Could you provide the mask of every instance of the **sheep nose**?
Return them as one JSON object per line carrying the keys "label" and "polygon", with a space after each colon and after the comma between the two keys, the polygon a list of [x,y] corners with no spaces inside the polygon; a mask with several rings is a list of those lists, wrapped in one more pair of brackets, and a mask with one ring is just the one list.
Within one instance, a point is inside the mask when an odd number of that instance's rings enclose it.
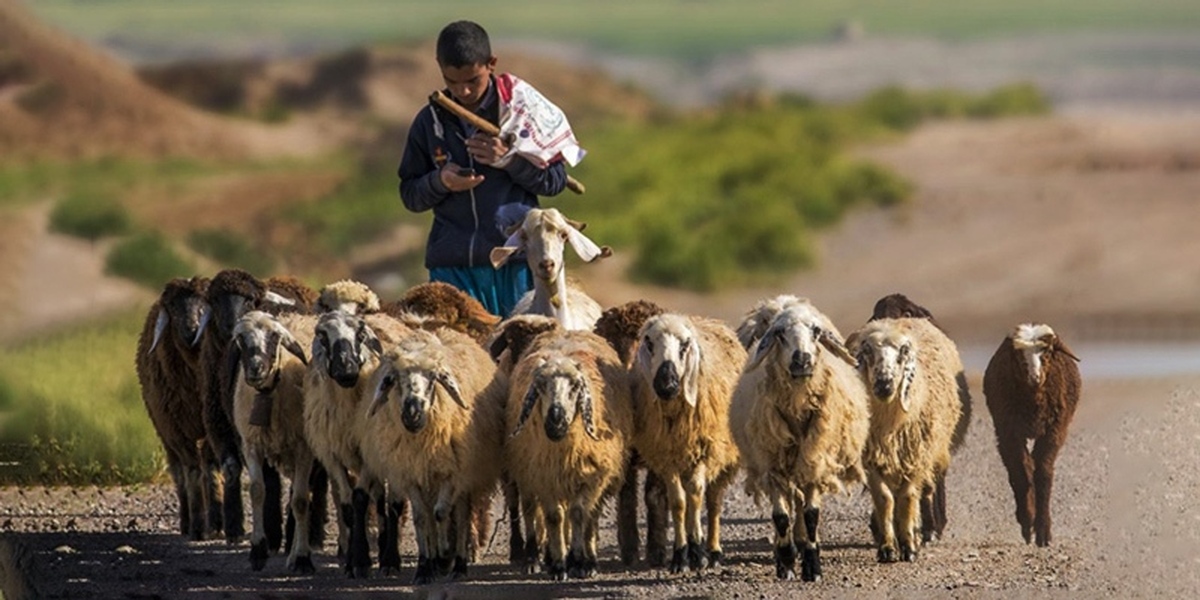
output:
{"label": "sheep nose", "polygon": [[796,379],[810,377],[813,373],[814,366],[811,354],[797,350],[792,355],[789,364],[789,372],[792,377]]}
{"label": "sheep nose", "polygon": [[260,383],[266,378],[268,370],[268,366],[266,362],[262,357],[255,356],[247,359],[245,366],[245,376],[248,383]]}
{"label": "sheep nose", "polygon": [[547,437],[552,441],[560,441],[566,436],[569,425],[567,421],[565,409],[561,406],[556,405],[552,405],[548,410],[545,418],[544,427]]}
{"label": "sheep nose", "polygon": [[882,399],[887,399],[891,397],[894,391],[893,382],[889,379],[877,379],[874,383],[873,387],[876,397]]}
{"label": "sheep nose", "polygon": [[673,362],[663,362],[657,371],[653,383],[654,389],[659,398],[663,400],[669,400],[673,398],[678,394],[680,386],[680,382],[678,373]]}
{"label": "sheep nose", "polygon": [[556,262],[552,259],[543,259],[537,264],[543,276],[549,276],[556,272]]}
{"label": "sheep nose", "polygon": [[427,413],[422,409],[420,400],[414,397],[409,397],[403,401],[401,419],[403,424],[407,430],[413,433],[419,432],[427,424]]}

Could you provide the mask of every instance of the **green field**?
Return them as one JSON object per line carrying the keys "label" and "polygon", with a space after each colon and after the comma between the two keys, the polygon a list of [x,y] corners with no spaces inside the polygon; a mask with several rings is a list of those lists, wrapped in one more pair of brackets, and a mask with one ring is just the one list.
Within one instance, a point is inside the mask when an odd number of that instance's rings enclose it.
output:
{"label": "green field", "polygon": [[597,2],[586,0],[532,0],[499,4],[484,0],[424,1],[361,0],[207,0],[203,2],[179,2],[164,0],[37,0],[28,3],[36,12],[61,27],[92,40],[142,48],[188,47],[198,49],[324,48],[380,41],[428,40],[448,21],[466,18],[481,22],[496,38],[535,38],[587,44],[605,51],[699,59],[756,46],[825,40],[838,25],[853,19],[872,35],[918,35],[949,39],[977,39],[983,37],[1053,31],[1194,31],[1200,29],[1200,4],[1194,0],[864,0],[810,0],[802,2],[779,0],[656,0]]}

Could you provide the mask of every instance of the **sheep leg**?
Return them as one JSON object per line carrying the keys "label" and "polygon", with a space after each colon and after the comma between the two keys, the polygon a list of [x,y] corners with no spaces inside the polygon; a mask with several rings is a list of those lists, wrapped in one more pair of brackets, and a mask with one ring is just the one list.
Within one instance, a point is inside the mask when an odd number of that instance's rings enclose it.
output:
{"label": "sheep leg", "polygon": [[247,467],[250,483],[250,494],[252,514],[252,526],[250,556],[251,569],[258,572],[263,569],[271,551],[265,530],[264,517],[265,487],[262,460],[253,452],[247,452]]}
{"label": "sheep leg", "polygon": [[593,511],[591,507],[595,505],[590,497],[583,495],[571,504],[568,514],[570,529],[570,549],[566,563],[570,578],[586,579],[596,576],[596,566],[594,547],[589,538],[593,532],[592,517]]}
{"label": "sheep leg", "polygon": [[432,553],[436,547],[436,532],[433,514],[432,505],[420,490],[412,490],[408,495],[412,508],[412,516],[418,549],[418,556],[417,567],[413,582],[416,585],[425,585],[433,582],[436,577]]}
{"label": "sheep leg", "polygon": [[551,579],[555,581],[566,581],[567,577],[566,558],[565,520],[564,509],[560,502],[553,502],[544,509],[547,533],[547,546],[549,558],[547,567],[547,571]]}
{"label": "sheep leg", "polygon": [[406,512],[405,502],[401,500],[395,500],[381,488],[374,490],[376,497],[376,512],[379,524],[377,547],[379,555],[379,569],[381,574],[385,576],[393,576],[399,573],[401,565],[399,550],[399,532],[401,516]]}
{"label": "sheep leg", "polygon": [[206,537],[206,530],[216,533],[223,530],[223,499],[220,493],[218,482],[218,474],[219,468],[210,444],[204,443],[200,453],[201,459],[199,464],[197,478],[194,485],[199,486],[197,490],[193,490],[192,494],[198,494],[200,501],[200,505],[192,510],[194,524],[199,511],[207,513],[199,525],[193,525],[193,529],[199,527],[201,539]]}
{"label": "sheep leg", "polygon": [[822,571],[820,561],[820,543],[818,532],[822,499],[819,489],[815,485],[807,487],[803,500],[803,526],[796,525],[795,529],[799,533],[800,541],[798,545],[802,551],[801,566],[801,580],[815,582],[821,579]]}
{"label": "sheep leg", "polygon": [[489,492],[488,494],[474,494],[469,498],[470,523],[467,531],[469,544],[467,556],[470,562],[476,562],[478,553],[489,545],[489,533],[492,529],[492,516],[491,512],[492,496]]}
{"label": "sheep leg", "polygon": [[450,573],[453,561],[454,549],[457,541],[454,536],[454,530],[458,525],[455,521],[455,503],[450,485],[442,485],[439,490],[434,510],[434,516],[437,532],[436,565],[440,575],[446,575]]}
{"label": "sheep leg", "polygon": [[701,515],[701,505],[704,499],[706,488],[706,470],[704,465],[699,465],[685,482],[686,500],[686,515],[688,566],[693,570],[699,571],[708,567],[708,554],[704,542],[704,536]]}
{"label": "sheep leg", "polygon": [[263,472],[263,480],[265,485],[264,508],[264,522],[268,543],[273,552],[278,552],[284,542],[283,525],[284,518],[281,506],[282,500],[282,484],[279,472],[271,463],[264,462],[262,466]]}
{"label": "sheep leg", "polygon": [[921,524],[922,542],[927,543],[942,537],[946,522],[945,471],[939,471],[936,475],[931,494],[923,494],[921,502]]}
{"label": "sheep leg", "polygon": [[309,547],[321,548],[324,544],[325,536],[325,526],[328,519],[328,501],[330,481],[328,472],[318,460],[312,458],[311,463],[309,485],[311,492],[311,502],[309,512]]}
{"label": "sheep leg", "polygon": [[545,548],[545,557],[543,561],[542,552],[543,547],[546,542],[547,533],[543,517],[537,504],[527,497],[523,497],[520,502],[525,529],[526,538],[524,542],[525,570],[527,574],[536,574],[540,572],[544,561],[545,565],[549,565],[549,549]]}
{"label": "sheep leg", "polygon": [[1050,501],[1053,483],[1055,463],[1060,447],[1052,435],[1046,435],[1037,439],[1034,446],[1032,456],[1035,467],[1033,478],[1033,483],[1036,506],[1033,521],[1036,545],[1040,547],[1047,547],[1051,541],[1051,520]]}
{"label": "sheep leg", "polygon": [[637,513],[638,505],[638,472],[635,461],[636,457],[632,457],[626,462],[624,479],[618,495],[617,535],[620,558],[623,565],[630,566],[638,560],[640,540],[638,533]]}
{"label": "sheep leg", "polygon": [[294,516],[295,528],[292,545],[287,561],[289,571],[304,574],[311,574],[316,571],[311,558],[309,509],[311,504],[310,497],[310,477],[314,462],[307,452],[299,452],[296,461],[296,468],[291,479],[291,494],[290,509]]}
{"label": "sheep leg", "polygon": [[668,495],[668,505],[671,515],[674,532],[673,555],[669,567],[670,573],[675,574],[683,572],[686,567],[686,518],[687,500],[684,485],[678,474],[665,479]]}
{"label": "sheep leg", "polygon": [[772,506],[772,519],[775,535],[775,565],[777,578],[783,580],[791,580],[795,578],[795,565],[797,550],[794,544],[791,529],[793,525],[791,516],[792,512],[792,501],[791,494],[772,486],[769,495]]}
{"label": "sheep leg", "polygon": [[[525,551],[525,540],[522,534],[521,519],[521,503],[516,483],[506,473],[502,484],[506,513],[510,529],[509,544],[509,564],[519,564],[525,562],[527,558]],[[536,560],[536,551],[534,557]]]}
{"label": "sheep leg", "polygon": [[[206,524],[206,507],[219,508],[219,500],[210,496],[216,494],[215,482],[210,471],[204,470],[202,466],[193,466],[182,467],[182,473],[185,503],[181,503],[181,511],[186,510],[189,530],[185,532],[191,540],[196,541],[205,539],[207,535]],[[212,531],[219,531],[220,527],[215,527]]]}
{"label": "sheep leg", "polygon": [[472,506],[469,497],[464,495],[454,502],[454,516],[452,520],[455,526],[455,544],[454,559],[451,574],[452,579],[457,580],[464,579],[467,575],[468,565],[472,543]]}
{"label": "sheep leg", "polygon": [[653,567],[661,567],[667,563],[667,539],[669,515],[667,497],[667,487],[664,481],[651,471],[647,471],[644,486],[643,495],[646,506],[647,522],[647,534],[646,555],[647,563]]}
{"label": "sheep leg", "polygon": [[707,549],[709,557],[710,567],[719,567],[723,556],[721,542],[720,525],[723,503],[723,498],[728,477],[723,476],[719,480],[708,486],[705,495],[707,518]]}
{"label": "sheep leg", "polygon": [[370,494],[364,489],[356,486],[351,495],[351,522],[347,563],[347,572],[351,578],[366,578],[369,574],[371,563],[368,538],[367,537],[367,513],[370,500]]}
{"label": "sheep leg", "polygon": [[895,508],[895,516],[897,528],[897,540],[899,545],[900,559],[906,562],[912,562],[916,560],[918,552],[917,529],[917,523],[920,500],[918,495],[919,489],[911,482],[905,484],[901,489]]}
{"label": "sheep leg", "polygon": [[179,510],[178,515],[179,533],[183,535],[189,535],[191,527],[191,518],[188,499],[188,493],[187,474],[177,454],[172,449],[163,445],[168,467],[168,471],[174,485]]}
{"label": "sheep leg", "polygon": [[998,450],[1004,465],[1008,473],[1009,483],[1014,495],[1016,507],[1016,517],[1022,531],[1022,535],[1026,543],[1031,542],[1034,510],[1034,500],[1032,487],[1034,466],[1023,439],[1005,435],[998,435]]}
{"label": "sheep leg", "polygon": [[868,473],[868,484],[871,492],[874,508],[874,515],[873,519],[877,550],[877,561],[881,563],[888,563],[897,561],[895,532],[893,517],[895,509],[895,500],[891,491],[880,476],[875,473]]}
{"label": "sheep leg", "polygon": [[[346,469],[340,467],[336,467],[328,470],[333,495],[337,504],[338,517],[336,522],[338,530],[337,556],[344,560],[348,557],[349,539],[349,532],[351,525],[351,487]],[[349,567],[345,563],[342,567]],[[326,464],[337,464],[332,462]]]}

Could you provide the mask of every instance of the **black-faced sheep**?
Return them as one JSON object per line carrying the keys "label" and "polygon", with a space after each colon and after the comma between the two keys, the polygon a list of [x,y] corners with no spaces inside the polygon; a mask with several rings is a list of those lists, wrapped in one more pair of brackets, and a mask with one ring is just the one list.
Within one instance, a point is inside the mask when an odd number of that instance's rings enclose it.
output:
{"label": "black-faced sheep", "polygon": [[438,572],[451,571],[455,578],[465,576],[470,553],[471,531],[470,508],[482,499],[489,502],[502,468],[503,410],[508,380],[497,372],[484,349],[468,335],[444,327],[436,333],[416,330],[387,352],[373,376],[373,397],[363,441],[365,451],[375,455],[379,471],[392,490],[409,498],[417,535],[418,561],[414,582],[419,585],[432,582]]}
{"label": "black-faced sheep", "polygon": [[[927,502],[923,497],[921,507],[923,541],[928,542],[936,537],[942,538],[947,521],[946,512],[945,474],[943,473],[937,482],[932,500]],[[929,310],[899,293],[894,293],[880,299],[875,305],[870,320],[876,320],[884,318],[921,318],[929,320],[938,329],[945,331],[937,322]],[[964,371],[959,371],[956,377],[958,387],[961,412],[952,440],[951,451],[956,452],[965,442],[971,420],[972,406],[968,382]]]}
{"label": "black-faced sheep", "polygon": [[[675,573],[719,564],[721,558],[720,521],[725,489],[737,472],[738,452],[730,432],[729,417],[730,399],[747,355],[732,330],[721,321],[669,313],[650,318],[642,327],[631,374],[635,412],[634,445],[645,464],[665,482],[675,532],[670,571]],[[707,528],[701,522],[701,502],[707,512]]]}
{"label": "black-faced sheep", "polygon": [[818,528],[823,495],[844,490],[846,484],[864,482],[862,458],[870,423],[867,392],[840,334],[823,314],[805,300],[790,297],[761,304],[746,317],[767,323],[751,346],[751,356],[737,385],[730,411],[730,423],[747,474],[746,489],[758,498],[765,494],[771,502],[775,537],[775,571],[779,579],[794,579],[798,549],[802,552],[801,580],[818,581],[822,574]]}
{"label": "black-faced sheep", "polygon": [[380,569],[385,573],[397,572],[401,566],[398,545],[399,522],[404,506],[398,499],[387,497],[378,473],[372,471],[368,462],[373,457],[363,452],[362,439],[371,394],[370,381],[385,347],[396,344],[413,330],[384,314],[357,316],[338,310],[320,315],[316,326],[311,359],[305,383],[305,433],[316,456],[329,472],[342,516],[339,527],[339,546],[343,551],[346,573],[353,577],[367,577],[371,565],[367,529],[367,510],[371,498],[375,499],[380,520],[379,557]]}
{"label": "black-faced sheep", "polygon": [[[995,352],[985,370],[983,386],[988,408],[994,423],[998,449],[1008,474],[1016,505],[1016,516],[1027,544],[1034,535],[1038,546],[1048,546],[1051,541],[1051,520],[1050,501],[1056,457],[1066,440],[1067,432],[1081,394],[1081,377],[1076,363],[1079,359],[1049,326],[1044,324],[1023,324],[1016,327]],[[1033,442],[1031,453],[1026,444]]]}
{"label": "black-faced sheep", "polygon": [[920,501],[931,502],[937,481],[949,468],[951,442],[961,411],[956,377],[963,367],[955,343],[923,317],[872,320],[849,337],[848,345],[858,358],[860,371],[872,396],[870,431],[862,459],[875,507],[872,526],[879,562],[914,561],[918,553],[920,538],[916,535]]}
{"label": "black-faced sheep", "polygon": [[494,267],[498,268],[507,262],[512,255],[523,250],[534,281],[534,288],[521,299],[513,310],[513,314],[541,314],[553,317],[568,329],[590,331],[601,314],[600,305],[572,282],[568,282],[565,272],[564,244],[569,244],[585,262],[612,255],[611,249],[598,246],[582,233],[583,225],[566,219],[558,210],[533,208],[524,213],[523,218],[508,231],[509,237],[505,244],[492,250],[491,259]]}
{"label": "black-faced sheep", "polygon": [[208,530],[218,531],[221,527],[220,503],[217,496],[215,457],[204,442],[206,435],[203,418],[204,404],[199,392],[199,368],[200,352],[195,340],[203,316],[208,310],[205,295],[210,280],[202,277],[172,279],[166,284],[158,300],[150,309],[139,338],[135,362],[143,400],[150,418],[162,443],[179,504],[179,531],[195,540],[204,539]]}
{"label": "black-faced sheep", "polygon": [[[568,576],[586,579],[595,573],[598,520],[603,500],[619,488],[626,464],[633,427],[628,371],[605,341],[591,332],[554,330],[538,336],[514,368],[506,410],[506,429],[511,432],[506,451],[510,472],[530,510],[540,510],[545,518],[550,577],[562,581]],[[568,534],[570,538],[570,554],[566,553]]]}
{"label": "black-faced sheep", "polygon": [[241,438],[250,481],[250,495],[252,503],[251,566],[256,571],[263,568],[270,553],[266,536],[266,493],[263,468],[270,463],[291,479],[291,508],[295,518],[296,531],[287,561],[288,570],[303,573],[314,573],[309,542],[310,475],[314,464],[313,454],[305,437],[303,417],[304,403],[303,387],[307,366],[304,346],[311,345],[315,320],[313,316],[291,314],[278,318],[261,311],[250,311],[239,320],[234,329],[229,354],[229,363],[235,383],[234,400],[234,423]]}
{"label": "black-faced sheep", "polygon": [[[646,507],[646,559],[649,566],[664,566],[667,561],[668,509],[665,483],[653,472],[646,468],[635,448],[632,453],[623,484],[618,496],[617,536],[621,559],[624,564],[631,565],[638,559],[640,539],[637,528],[639,470],[646,470],[642,494]],[[622,363],[631,368],[641,328],[647,320],[666,311],[651,301],[635,300],[605,310],[597,321],[593,331],[605,339],[613,347]]]}

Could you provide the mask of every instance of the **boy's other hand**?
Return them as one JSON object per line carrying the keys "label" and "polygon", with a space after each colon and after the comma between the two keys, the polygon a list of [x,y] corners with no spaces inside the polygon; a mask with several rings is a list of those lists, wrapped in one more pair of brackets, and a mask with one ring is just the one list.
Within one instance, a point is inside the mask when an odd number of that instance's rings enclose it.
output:
{"label": "boy's other hand", "polygon": [[465,141],[468,152],[476,162],[487,165],[498,166],[506,159],[510,149],[502,138],[482,133],[476,133]]}
{"label": "boy's other hand", "polygon": [[460,166],[453,163],[447,163],[440,171],[439,175],[443,185],[452,192],[458,192],[472,189],[482,183],[484,179],[483,175],[478,174],[472,169]]}

